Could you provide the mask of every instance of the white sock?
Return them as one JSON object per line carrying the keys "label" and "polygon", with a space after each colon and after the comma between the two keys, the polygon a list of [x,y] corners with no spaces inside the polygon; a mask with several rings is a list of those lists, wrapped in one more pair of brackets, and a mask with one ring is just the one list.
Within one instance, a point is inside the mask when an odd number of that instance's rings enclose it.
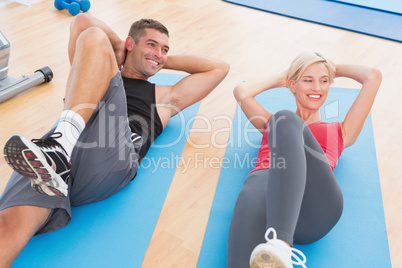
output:
{"label": "white sock", "polygon": [[59,118],[59,122],[54,132],[59,132],[63,135],[59,138],[55,138],[63,147],[70,157],[73,149],[77,142],[80,135],[85,127],[85,122],[81,116],[77,113],[71,110],[64,110]]}

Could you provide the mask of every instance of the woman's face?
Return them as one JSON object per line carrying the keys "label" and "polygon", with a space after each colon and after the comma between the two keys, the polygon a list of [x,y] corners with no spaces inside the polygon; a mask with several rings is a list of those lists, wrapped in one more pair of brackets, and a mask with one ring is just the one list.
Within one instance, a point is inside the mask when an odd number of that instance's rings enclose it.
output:
{"label": "woman's face", "polygon": [[306,68],[298,81],[289,80],[289,87],[295,96],[298,108],[302,108],[312,110],[314,111],[319,109],[324,103],[327,97],[328,91],[330,86],[328,69],[323,63],[319,62],[320,63],[315,63]]}

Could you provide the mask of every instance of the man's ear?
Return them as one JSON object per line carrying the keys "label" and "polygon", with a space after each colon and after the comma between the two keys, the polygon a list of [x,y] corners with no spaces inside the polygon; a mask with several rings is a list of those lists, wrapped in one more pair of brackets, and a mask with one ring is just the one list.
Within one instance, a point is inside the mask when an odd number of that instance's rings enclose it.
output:
{"label": "man's ear", "polygon": [[135,42],[133,38],[130,36],[129,35],[126,39],[125,44],[127,51],[132,51],[135,46]]}

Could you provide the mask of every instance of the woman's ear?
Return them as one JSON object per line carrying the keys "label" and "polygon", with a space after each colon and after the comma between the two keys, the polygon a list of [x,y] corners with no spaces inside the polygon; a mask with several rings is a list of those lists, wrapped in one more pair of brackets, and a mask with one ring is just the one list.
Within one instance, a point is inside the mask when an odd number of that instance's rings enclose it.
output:
{"label": "woman's ear", "polygon": [[134,39],[130,36],[129,35],[126,39],[125,44],[127,51],[132,51],[135,45],[135,43]]}
{"label": "woman's ear", "polygon": [[290,91],[295,95],[296,94],[295,83],[295,82],[292,78],[288,83]]}

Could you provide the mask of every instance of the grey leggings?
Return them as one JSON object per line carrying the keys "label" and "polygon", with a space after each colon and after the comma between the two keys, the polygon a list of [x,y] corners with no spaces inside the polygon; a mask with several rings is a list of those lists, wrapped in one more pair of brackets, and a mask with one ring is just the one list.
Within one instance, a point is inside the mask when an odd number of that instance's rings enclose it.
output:
{"label": "grey leggings", "polygon": [[269,169],[253,171],[247,178],[237,200],[232,219],[229,232],[227,267],[248,267],[251,252],[258,244],[266,242],[264,236],[266,230],[270,227],[275,228],[278,238],[292,244],[306,244],[314,242],[325,236],[334,226],[340,218],[343,208],[343,199],[341,191],[323,151],[312,133],[299,116],[289,111],[280,111],[270,120],[268,128],[268,141],[271,153],[271,164]]}

